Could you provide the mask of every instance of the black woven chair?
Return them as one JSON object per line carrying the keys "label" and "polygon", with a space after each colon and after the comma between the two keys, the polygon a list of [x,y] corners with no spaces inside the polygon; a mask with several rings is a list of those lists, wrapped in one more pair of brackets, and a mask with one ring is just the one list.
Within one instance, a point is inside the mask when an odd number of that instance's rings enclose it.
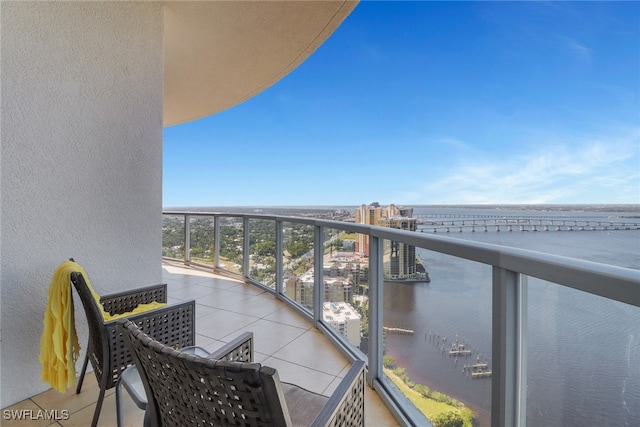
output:
{"label": "black woven chair", "polygon": [[[134,364],[124,370],[116,386],[117,427],[121,427],[125,425],[123,421],[121,389],[124,388],[129,394],[138,408],[145,411],[144,426],[150,426],[149,412],[147,411],[148,401],[146,393],[136,365]],[[194,354],[203,357],[215,359],[240,362],[253,360],[253,333],[249,332],[245,332],[220,348],[211,353],[201,347],[193,346],[183,348],[179,351],[183,353]]]}
{"label": "black woven chair", "polygon": [[[105,392],[116,384],[122,371],[133,363],[130,354],[121,334],[117,329],[115,320],[104,322],[102,314],[102,310],[98,305],[80,272],[72,272],[71,280],[82,302],[88,323],[89,339],[86,355],[76,389],[76,393],[80,393],[88,364],[90,360],[100,388],[100,391],[92,422],[92,427],[96,426],[99,418]],[[169,305],[127,317],[144,331],[159,341],[176,348],[180,348],[194,345],[195,337],[195,300],[182,303]],[[163,284],[102,296],[101,302],[105,310],[112,315],[130,312],[139,305],[156,301],[167,303],[167,285]]]}
{"label": "black woven chair", "polygon": [[202,357],[177,351],[152,339],[130,321],[123,319],[118,321],[118,325],[130,349],[145,389],[148,400],[148,424],[153,427],[196,426],[244,426],[248,427],[275,426],[364,426],[364,362],[356,360],[331,397],[326,397],[280,381],[276,370],[250,361],[229,361]]}

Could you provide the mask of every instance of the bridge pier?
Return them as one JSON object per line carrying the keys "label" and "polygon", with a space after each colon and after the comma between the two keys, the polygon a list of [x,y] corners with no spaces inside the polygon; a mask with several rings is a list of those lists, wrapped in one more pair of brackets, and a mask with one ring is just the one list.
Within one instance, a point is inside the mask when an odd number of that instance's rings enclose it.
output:
{"label": "bridge pier", "polygon": [[[495,216],[488,219],[465,220],[461,218],[456,220],[449,219],[445,221],[431,221],[419,230],[422,232],[460,232],[517,231],[516,227],[521,231],[602,231],[625,230],[640,230],[640,223],[610,222],[589,219],[569,220],[562,218],[520,218],[512,217],[508,218]],[[452,218],[450,215],[446,218]]]}

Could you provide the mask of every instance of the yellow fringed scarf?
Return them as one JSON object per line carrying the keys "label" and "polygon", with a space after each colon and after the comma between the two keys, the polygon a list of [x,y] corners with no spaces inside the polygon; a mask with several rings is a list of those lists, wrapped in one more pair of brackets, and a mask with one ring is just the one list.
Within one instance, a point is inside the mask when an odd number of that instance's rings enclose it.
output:
{"label": "yellow fringed scarf", "polygon": [[146,304],[140,304],[131,312],[112,315],[104,310],[100,300],[100,296],[93,290],[85,270],[79,265],[72,261],[65,261],[58,266],[53,275],[49,289],[48,302],[43,320],[44,328],[40,342],[40,354],[39,359],[42,366],[42,381],[47,382],[56,390],[63,392],[75,383],[75,363],[79,356],[80,348],[75,327],[73,300],[71,290],[71,272],[80,272],[83,276],[86,284],[101,310],[104,321],[108,321],[142,312],[166,305],[165,303],[154,302]]}
{"label": "yellow fringed scarf", "polygon": [[42,366],[42,381],[47,382],[56,390],[63,392],[75,383],[75,363],[79,356],[80,348],[75,327],[73,301],[71,290],[70,274],[75,271],[82,272],[86,279],[86,273],[79,265],[71,261],[64,261],[54,272],[49,289],[48,300],[43,322],[44,328],[40,341],[40,354],[39,359]]}

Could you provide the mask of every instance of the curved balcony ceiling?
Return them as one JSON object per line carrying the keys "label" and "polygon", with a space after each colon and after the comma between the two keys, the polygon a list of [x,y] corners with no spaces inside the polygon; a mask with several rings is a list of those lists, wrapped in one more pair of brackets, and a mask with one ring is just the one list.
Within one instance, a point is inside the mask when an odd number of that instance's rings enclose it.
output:
{"label": "curved balcony ceiling", "polygon": [[252,97],[271,86],[295,68],[320,46],[353,10],[357,1],[196,1],[192,2],[167,2],[165,8],[164,71],[164,125],[169,126],[205,117],[232,107]]}

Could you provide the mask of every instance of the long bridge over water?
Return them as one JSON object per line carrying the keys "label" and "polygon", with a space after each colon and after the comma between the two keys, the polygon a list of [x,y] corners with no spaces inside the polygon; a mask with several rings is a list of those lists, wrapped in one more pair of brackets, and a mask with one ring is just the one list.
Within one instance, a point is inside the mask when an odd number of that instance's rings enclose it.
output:
{"label": "long bridge over water", "polygon": [[470,231],[474,232],[503,231],[599,231],[622,230],[640,230],[640,218],[607,218],[591,216],[570,217],[541,215],[537,216],[522,216],[512,215],[508,216],[492,215],[464,215],[442,214],[414,215],[418,220],[418,232],[455,232]]}

